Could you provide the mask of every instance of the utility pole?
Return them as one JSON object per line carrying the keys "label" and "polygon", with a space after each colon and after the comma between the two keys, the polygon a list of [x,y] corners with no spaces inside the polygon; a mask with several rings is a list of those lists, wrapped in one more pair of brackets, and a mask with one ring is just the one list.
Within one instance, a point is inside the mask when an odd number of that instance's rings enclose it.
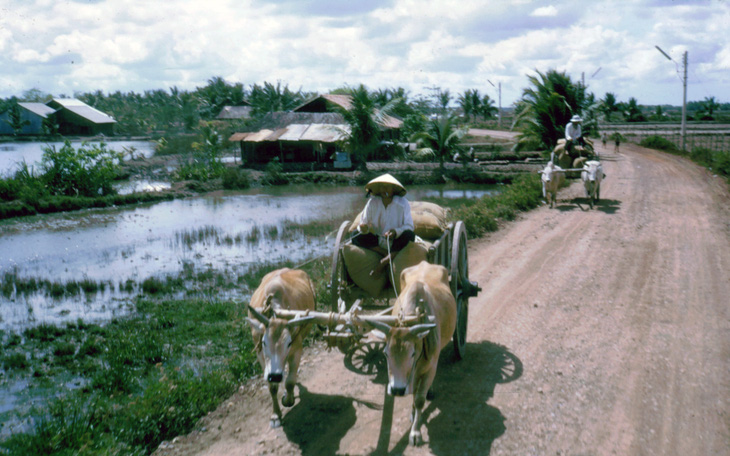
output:
{"label": "utility pole", "polygon": [[[683,55],[683,73],[682,77],[683,87],[683,101],[682,108],[681,131],[682,151],[686,152],[686,115],[687,93],[687,81],[688,59],[688,51],[685,51]],[[656,48],[669,60],[673,62],[677,65],[677,63],[664,51],[660,47],[655,45]]]}
{"label": "utility pole", "polygon": [[[498,128],[501,128],[502,111],[501,98],[501,82],[498,82]],[[493,83],[489,80],[487,81],[494,87],[495,87]]]}
{"label": "utility pole", "polygon": [[686,115],[687,93],[687,77],[688,57],[688,53],[689,52],[685,51],[683,57],[683,95],[682,118],[681,130],[682,144],[682,150],[686,152]]}

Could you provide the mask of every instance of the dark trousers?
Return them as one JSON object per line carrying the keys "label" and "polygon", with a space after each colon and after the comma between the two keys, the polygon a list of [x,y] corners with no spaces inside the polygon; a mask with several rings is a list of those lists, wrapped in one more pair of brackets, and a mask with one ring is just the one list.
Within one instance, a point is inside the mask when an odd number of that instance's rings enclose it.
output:
{"label": "dark trousers", "polygon": [[[352,243],[357,246],[364,248],[370,248],[377,247],[379,244],[377,235],[371,233],[363,234],[361,233],[352,238]],[[401,251],[409,242],[413,242],[415,239],[415,233],[411,230],[406,230],[394,240],[390,250],[393,252]]]}

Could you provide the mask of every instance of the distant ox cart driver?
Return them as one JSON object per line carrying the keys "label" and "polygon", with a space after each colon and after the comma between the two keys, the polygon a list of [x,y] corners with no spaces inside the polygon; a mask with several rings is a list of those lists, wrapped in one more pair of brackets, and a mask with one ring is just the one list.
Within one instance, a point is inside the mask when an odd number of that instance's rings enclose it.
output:
{"label": "distant ox cart driver", "polygon": [[389,174],[384,174],[370,181],[365,188],[370,197],[363,211],[358,229],[359,233],[353,238],[352,243],[360,247],[373,250],[384,256],[377,267],[371,272],[371,276],[377,273],[388,265],[402,249],[415,239],[414,225],[408,200],[404,196],[407,190],[399,181]]}
{"label": "distant ox cart driver", "polygon": [[582,136],[582,129],[581,124],[582,120],[580,116],[574,115],[570,120],[570,122],[566,125],[565,130],[565,141],[566,139],[565,150],[567,154],[572,156],[572,150],[575,143],[579,144],[585,147],[585,142]]}

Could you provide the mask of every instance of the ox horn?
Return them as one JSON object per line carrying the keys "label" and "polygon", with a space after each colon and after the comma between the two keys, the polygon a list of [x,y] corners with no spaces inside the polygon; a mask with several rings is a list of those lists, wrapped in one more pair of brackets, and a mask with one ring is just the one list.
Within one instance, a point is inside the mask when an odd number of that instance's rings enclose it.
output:
{"label": "ox horn", "polygon": [[290,320],[287,324],[287,328],[292,329],[303,325],[315,319],[315,317],[313,316],[305,316],[303,317],[296,318],[292,320]]}
{"label": "ox horn", "polygon": [[374,328],[382,332],[387,336],[392,328],[391,326],[386,323],[377,320],[367,319],[362,319],[362,321]]}
{"label": "ox horn", "polygon": [[269,325],[269,319],[253,307],[251,305],[247,305],[247,307],[249,311],[253,315],[255,319],[262,323],[265,327]]}
{"label": "ox horn", "polygon": [[409,328],[409,334],[413,335],[417,337],[423,337],[434,328],[437,326],[435,323],[427,323],[425,324],[421,324],[415,325]]}

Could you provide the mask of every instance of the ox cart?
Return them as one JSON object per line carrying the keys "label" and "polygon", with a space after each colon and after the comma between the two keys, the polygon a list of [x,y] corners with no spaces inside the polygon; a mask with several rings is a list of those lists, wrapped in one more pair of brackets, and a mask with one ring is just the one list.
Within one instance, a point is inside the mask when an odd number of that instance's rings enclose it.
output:
{"label": "ox cart", "polygon": [[[334,246],[330,287],[331,293],[331,308],[342,320],[327,334],[329,346],[337,346],[344,351],[352,347],[355,342],[365,335],[362,327],[357,323],[357,319],[374,318],[387,323],[393,318],[390,314],[392,307],[387,308],[373,315],[364,316],[362,311],[364,303],[372,300],[389,301],[397,297],[398,288],[397,284],[392,283],[384,288],[377,296],[357,285],[348,271],[346,259],[346,250],[351,244],[351,238],[358,234],[352,229],[356,222],[343,221],[339,227]],[[481,289],[478,284],[469,280],[466,230],[462,220],[445,224],[438,237],[422,245],[426,262],[444,266],[449,274],[449,285],[457,305],[457,323],[453,338],[453,344],[457,357],[463,357],[466,343],[468,315],[468,302],[470,297],[475,297]],[[399,274],[393,274],[392,268],[387,268],[391,281],[397,281]],[[399,323],[404,324],[416,324],[424,321],[413,320]]]}
{"label": "ox cart", "polygon": [[[358,349],[371,350],[365,340],[371,332],[371,325],[367,324],[368,320],[381,322],[391,325],[403,325],[407,326],[430,322],[427,317],[410,317],[401,320],[391,315],[393,306],[389,304],[397,297],[398,287],[390,284],[376,294],[357,285],[348,271],[346,259],[346,249],[352,245],[351,240],[357,233],[352,229],[356,221],[344,221],[340,224],[335,241],[332,262],[331,280],[329,284],[331,295],[331,312],[283,310],[278,308],[274,311],[277,317],[291,320],[306,317],[311,318],[313,322],[326,327],[324,338],[329,347],[335,347],[346,354],[352,355],[353,351]],[[469,298],[476,296],[481,289],[478,284],[469,280],[468,273],[467,240],[466,230],[462,220],[445,224],[438,237],[421,245],[427,262],[444,266],[449,274],[449,285],[457,306],[456,328],[453,335],[453,344],[456,356],[460,359],[464,357],[467,333]],[[387,268],[392,280],[400,275],[394,275],[391,268]],[[381,305],[370,305],[377,302]]]}

